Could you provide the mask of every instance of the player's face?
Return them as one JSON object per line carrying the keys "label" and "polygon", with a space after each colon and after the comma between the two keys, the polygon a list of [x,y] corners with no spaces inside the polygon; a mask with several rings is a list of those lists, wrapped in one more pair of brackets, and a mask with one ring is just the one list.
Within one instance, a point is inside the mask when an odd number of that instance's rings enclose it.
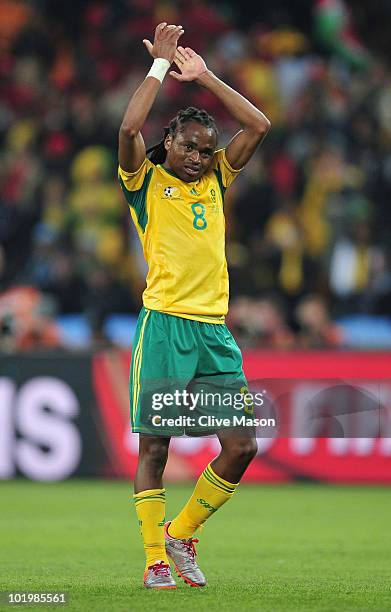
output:
{"label": "player's face", "polygon": [[216,133],[213,129],[205,127],[197,122],[189,122],[184,125],[182,130],[177,132],[175,136],[167,135],[165,142],[165,147],[167,151],[167,155],[166,162],[170,169],[182,180],[186,182],[196,181],[207,171],[211,164],[217,143]]}

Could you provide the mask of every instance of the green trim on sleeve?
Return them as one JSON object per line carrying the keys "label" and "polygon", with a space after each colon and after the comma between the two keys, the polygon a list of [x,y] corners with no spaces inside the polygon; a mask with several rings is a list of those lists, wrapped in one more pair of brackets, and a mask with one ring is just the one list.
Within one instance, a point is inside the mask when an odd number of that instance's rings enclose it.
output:
{"label": "green trim on sleeve", "polygon": [[119,176],[119,181],[127,202],[134,210],[136,214],[138,223],[144,234],[148,219],[146,204],[147,191],[152,177],[153,168],[150,168],[146,174],[141,188],[137,190],[131,191],[127,189],[121,176]]}
{"label": "green trim on sleeve", "polygon": [[224,199],[226,188],[223,184],[222,174],[220,168],[215,168],[214,171],[216,177],[218,182],[222,197],[223,203],[224,205]]}

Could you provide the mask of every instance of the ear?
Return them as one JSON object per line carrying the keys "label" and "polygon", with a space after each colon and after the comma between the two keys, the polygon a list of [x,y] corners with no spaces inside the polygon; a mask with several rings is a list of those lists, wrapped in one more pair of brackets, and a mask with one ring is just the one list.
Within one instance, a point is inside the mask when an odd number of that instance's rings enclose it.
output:
{"label": "ear", "polygon": [[168,134],[165,139],[164,142],[164,146],[167,152],[170,150],[172,142],[172,138],[171,134]]}

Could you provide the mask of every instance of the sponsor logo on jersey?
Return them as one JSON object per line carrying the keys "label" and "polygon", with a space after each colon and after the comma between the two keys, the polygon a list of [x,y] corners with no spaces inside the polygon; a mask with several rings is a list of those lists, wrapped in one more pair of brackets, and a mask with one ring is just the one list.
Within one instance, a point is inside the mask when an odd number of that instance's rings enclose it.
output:
{"label": "sponsor logo on jersey", "polygon": [[175,186],[165,186],[163,190],[163,198],[166,199],[170,199],[174,200],[177,199],[181,199],[181,193],[179,188]]}
{"label": "sponsor logo on jersey", "polygon": [[221,208],[217,205],[219,204],[214,203],[210,203],[207,205],[209,213],[218,214],[221,210]]}

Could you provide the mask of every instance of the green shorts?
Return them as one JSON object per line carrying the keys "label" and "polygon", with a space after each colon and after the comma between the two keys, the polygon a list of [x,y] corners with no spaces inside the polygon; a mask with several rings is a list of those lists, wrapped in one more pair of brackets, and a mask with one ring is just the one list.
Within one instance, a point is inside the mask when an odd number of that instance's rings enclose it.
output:
{"label": "green shorts", "polygon": [[243,395],[247,393],[247,383],[243,372],[241,352],[226,325],[199,322],[143,308],[140,313],[133,345],[130,379],[130,403],[132,432],[161,436],[208,435],[222,429],[234,426],[233,418],[244,413],[253,414],[253,406],[247,401],[243,401]]}

